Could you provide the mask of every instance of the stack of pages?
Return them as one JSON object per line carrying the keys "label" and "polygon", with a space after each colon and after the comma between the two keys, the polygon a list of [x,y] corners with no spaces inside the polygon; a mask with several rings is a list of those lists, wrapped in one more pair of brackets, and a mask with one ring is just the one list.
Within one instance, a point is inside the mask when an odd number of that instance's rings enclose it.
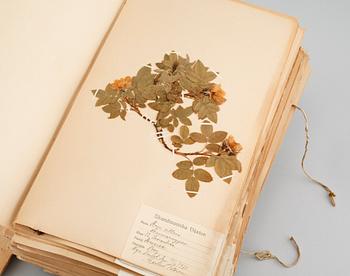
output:
{"label": "stack of pages", "polygon": [[4,224],[1,241],[3,261],[11,254],[42,267],[47,271],[59,275],[232,275],[236,268],[245,231],[262,187],[294,111],[293,104],[297,104],[309,73],[308,57],[301,48],[303,32],[294,18],[268,11],[239,1],[225,0],[127,0],[121,7],[118,14],[92,63],[62,121],[54,138],[24,196],[17,203],[15,215],[8,225]]}

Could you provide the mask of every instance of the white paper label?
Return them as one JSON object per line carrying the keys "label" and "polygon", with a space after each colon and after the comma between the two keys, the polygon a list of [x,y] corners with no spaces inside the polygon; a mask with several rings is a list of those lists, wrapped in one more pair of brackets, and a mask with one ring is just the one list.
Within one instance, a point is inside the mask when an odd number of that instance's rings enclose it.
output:
{"label": "white paper label", "polygon": [[122,255],[122,259],[130,263],[137,265],[150,271],[164,275],[180,275],[197,276],[212,275],[216,267],[219,256],[221,252],[224,240],[224,235],[209,229],[147,206],[142,206],[132,228]]}

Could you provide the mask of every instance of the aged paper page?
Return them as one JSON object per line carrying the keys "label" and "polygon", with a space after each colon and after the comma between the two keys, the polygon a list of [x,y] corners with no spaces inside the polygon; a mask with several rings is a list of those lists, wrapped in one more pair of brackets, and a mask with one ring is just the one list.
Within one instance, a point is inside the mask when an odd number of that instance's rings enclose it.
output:
{"label": "aged paper page", "polygon": [[[115,256],[120,257],[126,245],[128,235],[143,204],[226,235],[234,202],[239,194],[241,185],[247,174],[247,169],[266,116],[266,104],[271,103],[276,82],[281,74],[298,27],[294,20],[256,9],[241,3],[227,0],[185,1],[173,1],[153,0],[148,1],[128,0],[117,22],[81,91],[18,217],[16,222]],[[228,185],[218,179],[206,185],[201,185],[200,192],[195,198],[189,198],[184,191],[183,185],[171,177],[174,166],[180,160],[163,149],[153,136],[153,129],[138,117],[131,113],[127,116],[127,122],[106,119],[106,115],[94,107],[94,99],[90,92],[121,76],[135,74],[140,67],[148,63],[161,61],[163,54],[173,50],[183,55],[189,54],[191,58],[200,59],[213,70],[220,72],[221,82],[227,93],[228,100],[221,108],[218,126],[233,134],[244,148],[239,157],[243,165],[243,172],[234,174],[232,183]],[[215,9],[215,20],[204,20],[212,17]]]}
{"label": "aged paper page", "polygon": [[15,212],[17,204],[26,191],[35,170],[56,128],[69,101],[81,80],[103,37],[121,5],[122,0],[109,0],[101,2],[96,0],[82,1],[44,1],[40,0],[26,1],[0,1],[0,31],[1,35],[0,56],[1,88],[3,92],[0,96],[0,122],[1,126],[0,147],[1,154],[0,159],[0,225],[9,226]]}

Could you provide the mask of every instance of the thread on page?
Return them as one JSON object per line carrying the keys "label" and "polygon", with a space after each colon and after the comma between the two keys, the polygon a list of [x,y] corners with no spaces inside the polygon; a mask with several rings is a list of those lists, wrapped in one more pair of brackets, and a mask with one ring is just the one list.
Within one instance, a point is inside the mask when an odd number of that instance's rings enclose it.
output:
{"label": "thread on page", "polygon": [[225,180],[233,177],[232,173],[231,175],[226,176],[221,178],[221,180]]}
{"label": "thread on page", "polygon": [[293,267],[297,264],[299,260],[301,255],[301,251],[299,246],[293,237],[289,237],[292,244],[296,251],[297,255],[296,259],[291,263],[287,263],[283,261],[278,257],[267,250],[252,252],[244,250],[241,250],[242,253],[253,257],[259,261],[271,260],[275,260],[285,268],[289,268]]}
{"label": "thread on page", "polygon": [[301,161],[301,165],[304,175],[312,182],[318,185],[324,189],[328,194],[329,199],[332,206],[335,207],[336,205],[335,199],[336,195],[335,194],[330,188],[320,181],[316,179],[310,174],[308,172],[305,167],[305,160],[308,152],[309,142],[310,144],[309,125],[309,121],[306,112],[300,107],[296,105],[291,105],[295,108],[302,114],[304,121],[305,137],[305,141],[304,152]]}

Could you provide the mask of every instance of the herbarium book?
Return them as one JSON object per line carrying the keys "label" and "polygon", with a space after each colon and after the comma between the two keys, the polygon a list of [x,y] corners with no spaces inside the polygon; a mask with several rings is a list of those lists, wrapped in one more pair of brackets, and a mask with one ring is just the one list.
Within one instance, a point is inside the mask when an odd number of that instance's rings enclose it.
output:
{"label": "herbarium book", "polygon": [[[44,152],[28,185],[22,185],[22,196],[4,216],[1,256],[3,264],[11,253],[56,275],[232,275],[236,268],[244,235],[256,201],[294,111],[293,106],[299,99],[309,72],[308,58],[301,46],[303,32],[294,18],[259,8],[244,2],[228,0],[127,0],[122,3],[119,10],[115,7],[115,17],[109,30],[100,22],[100,31],[108,31],[82,78],[78,91],[71,90],[72,99],[52,139],[47,139],[48,149]],[[45,80],[41,88],[49,92],[55,84]],[[36,106],[45,110],[46,102],[35,102]],[[12,188],[2,184],[7,192]],[[99,17],[98,8],[94,17]]]}

